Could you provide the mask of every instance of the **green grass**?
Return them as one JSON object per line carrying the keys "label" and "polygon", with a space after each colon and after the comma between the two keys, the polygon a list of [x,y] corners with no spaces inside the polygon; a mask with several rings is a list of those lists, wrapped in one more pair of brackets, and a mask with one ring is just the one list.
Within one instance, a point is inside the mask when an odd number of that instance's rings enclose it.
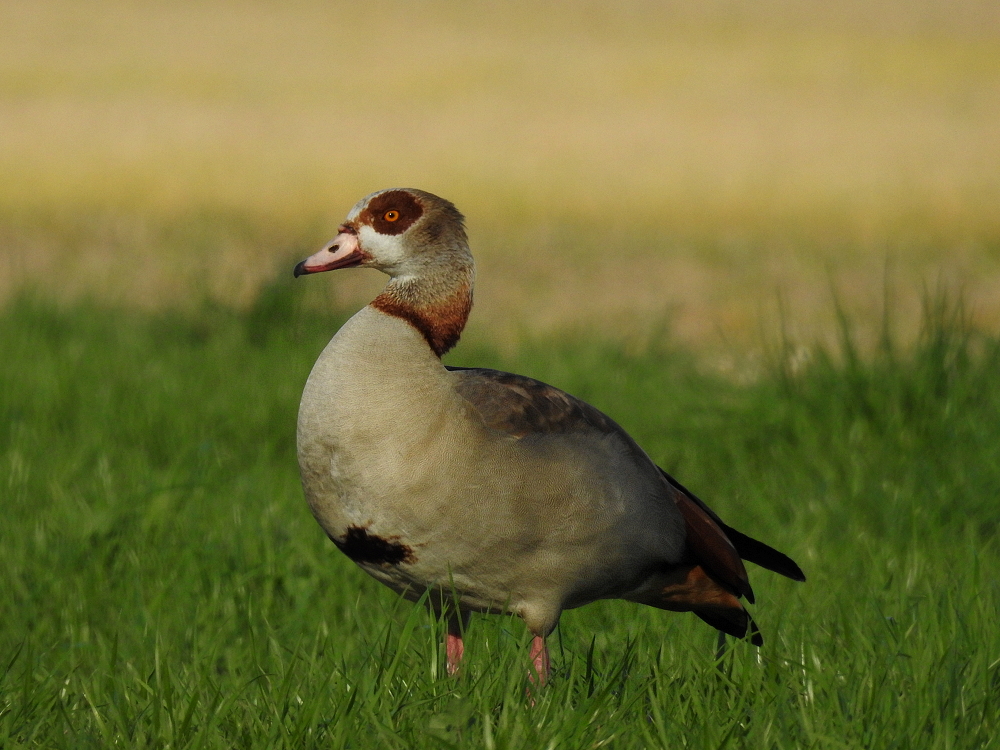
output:
{"label": "green grass", "polygon": [[[1000,340],[971,332],[955,306],[927,304],[923,335],[911,346],[920,278],[964,288],[980,324],[996,331],[1000,312],[997,4],[975,0],[712,3],[375,3],[167,3],[6,3],[0,30],[0,396],[0,747],[651,747],[844,748],[997,747],[1000,671],[997,521],[1000,517]],[[554,640],[557,676],[531,707],[525,696],[527,636],[517,620],[474,618],[464,676],[443,677],[439,623],[361,574],[324,538],[302,501],[294,459],[294,413],[307,370],[342,317],[319,313],[324,289],[345,308],[370,297],[364,274],[293,286],[287,273],[267,284],[273,261],[318,247],[359,197],[398,183],[424,187],[452,199],[466,212],[481,271],[474,328],[450,361],[506,368],[540,377],[592,401],[624,424],[656,458],[737,527],[790,553],[811,576],[804,586],[752,569],[765,648],[737,644],[717,670],[713,632],[695,618],[610,602],[567,613]],[[776,345],[768,364],[723,379],[704,365],[719,347],[752,352],[780,295],[793,336],[827,339],[831,279],[858,327],[832,352]],[[887,261],[895,272],[897,336],[876,347],[879,289]],[[674,340],[653,333],[669,312]],[[19,291],[44,284],[46,301]],[[563,335],[566,325],[588,326],[589,334]]]}
{"label": "green grass", "polygon": [[280,278],[245,313],[207,304],[194,311],[143,313],[86,302],[63,307],[26,296],[13,300],[0,315],[0,747],[535,748],[985,748],[1000,744],[1000,548],[1000,339],[969,332],[956,305],[928,303],[921,340],[903,352],[887,341],[870,357],[855,354],[847,324],[840,352],[817,351],[797,367],[778,346],[764,375],[744,385],[703,372],[695,357],[656,336],[640,347],[578,336],[525,340],[514,354],[502,354],[474,336],[449,361],[511,368],[564,387],[612,413],[664,465],[739,528],[792,554],[810,577],[801,585],[753,568],[764,648],[737,642],[716,669],[713,632],[695,618],[609,601],[567,613],[552,641],[556,675],[531,706],[525,694],[528,637],[517,619],[476,616],[468,635],[468,664],[458,680],[444,676],[439,622],[360,573],[325,539],[300,497],[294,450],[294,423],[299,391],[315,356],[342,319],[304,302],[305,287]]}

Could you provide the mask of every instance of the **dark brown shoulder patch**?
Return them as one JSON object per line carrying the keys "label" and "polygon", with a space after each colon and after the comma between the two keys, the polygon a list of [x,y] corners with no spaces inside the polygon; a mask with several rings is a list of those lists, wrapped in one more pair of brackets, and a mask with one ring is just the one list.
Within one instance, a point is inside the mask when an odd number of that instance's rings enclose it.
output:
{"label": "dark brown shoulder patch", "polygon": [[414,195],[404,190],[391,190],[374,197],[357,218],[358,222],[372,226],[379,233],[385,235],[398,235],[403,233],[419,219],[424,213],[423,207]]}
{"label": "dark brown shoulder patch", "polygon": [[618,432],[628,437],[615,422],[594,407],[554,387],[528,377],[488,369],[448,368],[454,375],[458,393],[475,407],[486,424],[495,429],[520,437],[533,433],[565,433],[592,430],[604,433]]}

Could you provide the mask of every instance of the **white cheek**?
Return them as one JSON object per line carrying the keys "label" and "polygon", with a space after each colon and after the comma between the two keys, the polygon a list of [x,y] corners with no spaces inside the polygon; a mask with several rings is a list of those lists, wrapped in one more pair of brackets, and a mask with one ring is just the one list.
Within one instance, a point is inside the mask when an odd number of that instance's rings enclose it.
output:
{"label": "white cheek", "polygon": [[370,226],[365,225],[360,227],[358,235],[361,247],[376,260],[379,266],[386,268],[396,266],[404,259],[404,249],[399,235],[384,235],[377,232]]}

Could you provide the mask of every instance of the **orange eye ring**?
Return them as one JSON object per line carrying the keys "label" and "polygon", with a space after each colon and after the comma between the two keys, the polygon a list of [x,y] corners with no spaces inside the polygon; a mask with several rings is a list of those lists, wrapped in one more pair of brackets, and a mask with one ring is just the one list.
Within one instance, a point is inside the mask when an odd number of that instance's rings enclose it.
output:
{"label": "orange eye ring", "polygon": [[383,217],[385,221],[393,222],[399,220],[399,212],[395,210],[390,210],[385,213]]}

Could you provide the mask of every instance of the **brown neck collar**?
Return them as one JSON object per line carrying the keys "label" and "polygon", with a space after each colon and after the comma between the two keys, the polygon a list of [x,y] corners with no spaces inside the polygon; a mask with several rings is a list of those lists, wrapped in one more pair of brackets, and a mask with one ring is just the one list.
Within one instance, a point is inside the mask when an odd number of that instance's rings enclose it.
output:
{"label": "brown neck collar", "polygon": [[411,286],[398,286],[391,283],[372,301],[371,306],[384,313],[404,320],[418,331],[439,358],[458,342],[472,308],[472,284],[470,279],[449,294],[427,298]]}

